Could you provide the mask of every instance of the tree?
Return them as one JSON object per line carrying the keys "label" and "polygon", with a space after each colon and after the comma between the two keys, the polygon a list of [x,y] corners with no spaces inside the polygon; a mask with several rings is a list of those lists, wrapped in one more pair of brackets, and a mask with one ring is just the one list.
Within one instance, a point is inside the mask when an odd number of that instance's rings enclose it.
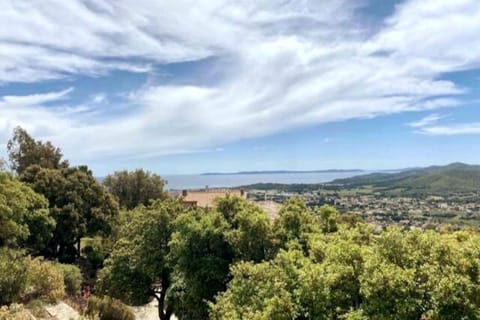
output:
{"label": "tree", "polygon": [[293,298],[287,287],[287,276],[282,269],[265,262],[257,264],[246,262],[242,262],[233,266],[231,270],[233,278],[229,284],[226,292],[222,293],[217,296],[215,304],[210,303],[210,319],[230,319],[234,320],[249,319],[275,319],[282,320],[295,319],[297,311]]}
{"label": "tree", "polygon": [[196,318],[203,318],[207,316],[207,301],[212,301],[214,296],[225,287],[229,279],[229,266],[233,260],[262,261],[273,255],[271,226],[266,214],[256,206],[238,197],[226,197],[218,200],[219,210],[186,209],[180,201],[169,199],[155,201],[148,207],[140,206],[131,211],[123,213],[124,224],[118,233],[120,235],[109,258],[105,262],[105,267],[100,273],[98,287],[102,293],[114,297],[131,304],[142,304],[147,302],[150,296],[154,296],[159,302],[159,319],[168,319],[174,311],[177,317]]}
{"label": "tree", "polygon": [[[307,239],[307,250],[297,241],[289,241],[284,249],[279,250],[275,258],[267,263],[239,263],[231,266],[232,279],[229,283],[226,291],[217,295],[214,303],[210,303],[210,316],[214,319],[261,319],[282,318],[283,314],[289,319],[363,319],[396,319],[400,320],[415,319],[478,319],[480,304],[480,238],[478,234],[463,231],[443,234],[431,231],[426,232],[417,230],[407,231],[396,228],[389,228],[378,236],[374,235],[371,227],[358,223],[354,227],[339,225],[337,231],[311,234]],[[288,211],[300,208],[296,205]]]}
{"label": "tree", "polygon": [[310,209],[306,205],[302,199],[298,198],[291,198],[283,204],[279,212],[279,218],[274,223],[274,230],[276,239],[284,249],[290,241],[296,241],[301,244],[304,249],[306,248],[309,235],[320,232],[318,221],[315,217]]}
{"label": "tree", "polygon": [[180,201],[168,199],[163,201],[156,200],[148,207],[139,207],[131,213],[131,221],[121,229],[122,238],[116,243],[110,256],[105,262],[105,267],[100,273],[98,285],[99,289],[103,293],[131,304],[142,304],[147,302],[150,296],[157,299],[160,319],[169,319],[173,311],[173,302],[168,300],[168,294],[172,281],[172,266],[168,258],[170,251],[169,243],[174,229],[174,219],[185,210]]}
{"label": "tree", "polygon": [[47,200],[42,196],[36,193],[29,187],[5,172],[0,172],[0,246],[25,246],[34,249],[40,250],[44,248],[52,237],[52,233],[55,227],[55,221],[49,214]]}
{"label": "tree", "polygon": [[227,240],[234,252],[235,260],[259,262],[273,258],[276,252],[276,248],[274,243],[272,226],[268,217],[262,209],[256,205],[240,197],[233,197],[228,195],[225,197],[217,200],[217,209],[225,218],[229,225],[229,230],[226,235]]}
{"label": "tree", "polygon": [[57,169],[68,167],[68,161],[62,159],[63,156],[60,149],[52,145],[52,143],[48,141],[47,142],[37,141],[30,136],[26,130],[20,127],[16,127],[13,132],[13,136],[8,142],[7,147],[11,168],[19,175],[23,173],[30,165],[38,165],[44,168]]}
{"label": "tree", "polygon": [[181,318],[194,319],[205,319],[208,315],[207,301],[212,301],[216,294],[224,290],[229,279],[229,267],[234,258],[233,249],[226,239],[226,235],[229,230],[229,224],[221,214],[216,211],[197,209],[181,214],[175,221],[175,231],[170,242],[170,253],[179,285],[179,306],[174,313]]}
{"label": "tree", "polygon": [[48,199],[50,211],[56,222],[56,227],[49,245],[49,254],[69,260],[73,259],[72,255],[79,254],[79,242],[82,237],[89,235],[106,234],[110,233],[110,223],[118,213],[118,206],[112,195],[105,190],[93,176],[91,171],[85,166],[57,169],[43,168],[37,165],[31,165],[21,174],[20,179],[31,186],[35,191],[43,195]]}
{"label": "tree", "polygon": [[138,169],[134,171],[116,171],[113,175],[109,175],[104,179],[103,184],[114,195],[118,198],[119,203],[122,208],[132,209],[141,204],[147,206],[151,200],[163,199],[167,196],[163,189],[165,183],[160,176],[151,173],[142,169]]}
{"label": "tree", "polygon": [[319,208],[317,208],[314,212],[317,216],[320,221],[320,227],[323,233],[328,233],[337,231],[338,227],[337,228],[337,223],[338,211],[333,207],[328,205],[324,205]]}

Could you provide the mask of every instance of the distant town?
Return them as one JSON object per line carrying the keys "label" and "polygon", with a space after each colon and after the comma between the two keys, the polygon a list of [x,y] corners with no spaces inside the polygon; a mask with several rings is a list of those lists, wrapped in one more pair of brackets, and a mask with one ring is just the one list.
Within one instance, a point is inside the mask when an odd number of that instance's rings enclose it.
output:
{"label": "distant town", "polygon": [[288,192],[280,190],[248,190],[247,198],[256,201],[273,201],[277,203],[282,203],[291,197],[302,197],[310,207],[319,206],[326,204],[336,207],[343,214],[356,214],[366,222],[382,228],[388,225],[399,225],[407,227],[434,228],[447,223],[455,226],[466,225],[477,225],[480,221],[480,202],[477,194],[459,194],[446,197],[440,196],[430,196],[423,198],[386,196],[379,192],[371,194],[362,194],[362,192],[350,192],[346,190],[338,191],[323,190],[303,192]]}

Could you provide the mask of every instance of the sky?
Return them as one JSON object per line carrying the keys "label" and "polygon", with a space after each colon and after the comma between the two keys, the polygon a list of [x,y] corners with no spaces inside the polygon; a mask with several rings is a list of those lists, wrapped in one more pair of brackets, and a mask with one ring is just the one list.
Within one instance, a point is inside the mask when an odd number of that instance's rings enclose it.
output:
{"label": "sky", "polygon": [[[7,0],[0,2],[0,146],[6,144],[16,126],[21,126],[37,139],[52,141],[74,165],[86,164],[99,176],[125,169],[143,168],[161,174],[174,174],[255,170],[365,169],[369,170],[392,169],[455,162],[480,163],[480,0],[236,0],[133,0]],[[6,157],[5,147],[0,155]]]}

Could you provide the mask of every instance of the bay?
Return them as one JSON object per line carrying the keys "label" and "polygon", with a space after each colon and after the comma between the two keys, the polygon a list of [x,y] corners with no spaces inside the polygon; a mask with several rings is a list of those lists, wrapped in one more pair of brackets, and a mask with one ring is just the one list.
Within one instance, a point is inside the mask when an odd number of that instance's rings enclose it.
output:
{"label": "bay", "polygon": [[161,176],[167,181],[166,190],[202,189],[206,187],[211,188],[228,188],[259,183],[269,183],[298,184],[300,183],[309,184],[329,182],[336,179],[352,177],[352,176],[368,174],[368,171],[341,171],[337,172],[325,172],[303,173],[278,173],[232,174],[210,175],[171,175]]}

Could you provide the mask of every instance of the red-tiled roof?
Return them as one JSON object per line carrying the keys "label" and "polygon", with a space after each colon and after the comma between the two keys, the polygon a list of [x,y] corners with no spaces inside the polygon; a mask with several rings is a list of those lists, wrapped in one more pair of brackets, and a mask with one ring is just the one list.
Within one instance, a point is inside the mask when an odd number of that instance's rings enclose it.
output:
{"label": "red-tiled roof", "polygon": [[195,205],[199,207],[208,207],[212,208],[216,206],[215,200],[218,198],[224,197],[228,194],[237,196],[241,197],[245,197],[245,195],[242,196],[242,190],[209,190],[207,191],[187,191],[187,194],[183,198],[184,203],[190,205]]}

